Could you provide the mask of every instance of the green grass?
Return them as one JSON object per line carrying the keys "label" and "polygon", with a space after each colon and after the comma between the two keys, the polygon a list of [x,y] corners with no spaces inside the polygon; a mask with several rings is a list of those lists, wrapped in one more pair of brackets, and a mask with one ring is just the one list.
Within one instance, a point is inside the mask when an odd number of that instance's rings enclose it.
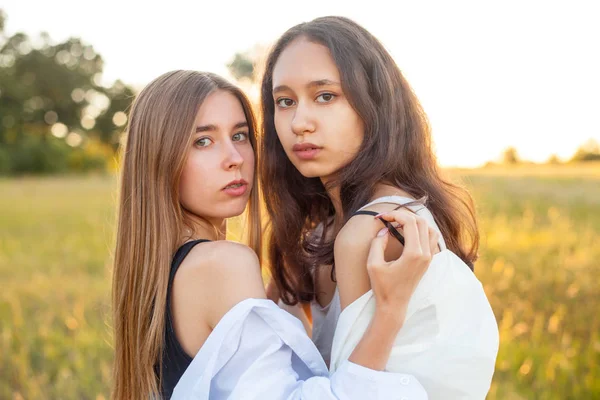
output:
{"label": "green grass", "polygon": [[501,345],[493,387],[489,399],[585,399],[600,398],[600,320],[599,316],[600,268],[600,169],[594,174],[542,173],[538,175],[505,169],[504,174],[478,172],[462,173],[477,202],[482,229],[481,258],[476,267],[476,273],[483,283],[499,323],[501,339]]}
{"label": "green grass", "polygon": [[0,295],[0,398],[51,399],[96,399],[98,395],[108,397],[111,369],[111,353],[109,321],[110,273],[108,263],[113,233],[115,181],[111,179],[88,178],[0,180],[0,280],[3,284]]}
{"label": "green grass", "polygon": [[[584,168],[576,166],[452,171],[471,189],[477,203],[482,232],[481,257],[476,266],[476,273],[483,282],[499,323],[501,344],[495,377],[489,399],[600,399],[600,325],[598,296],[600,289],[600,167],[591,165]],[[63,178],[0,179],[0,399],[101,399],[109,396],[111,359],[110,314],[110,255],[112,250],[116,181],[110,177],[69,177]]]}

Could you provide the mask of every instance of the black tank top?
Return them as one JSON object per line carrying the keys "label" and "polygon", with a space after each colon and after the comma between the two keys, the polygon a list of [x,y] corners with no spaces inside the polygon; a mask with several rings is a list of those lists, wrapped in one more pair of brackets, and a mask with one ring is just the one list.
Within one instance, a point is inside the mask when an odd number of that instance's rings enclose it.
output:
{"label": "black tank top", "polygon": [[[180,344],[175,334],[171,310],[172,286],[175,275],[180,265],[195,245],[199,243],[207,242],[210,240],[195,240],[186,243],[179,248],[173,258],[171,266],[169,280],[168,284],[167,299],[165,314],[165,324],[164,347],[162,358],[162,369],[163,371],[161,392],[164,399],[170,399],[174,389],[179,380],[191,362],[193,358],[187,354]],[[154,368],[158,378],[159,368],[157,364]]]}

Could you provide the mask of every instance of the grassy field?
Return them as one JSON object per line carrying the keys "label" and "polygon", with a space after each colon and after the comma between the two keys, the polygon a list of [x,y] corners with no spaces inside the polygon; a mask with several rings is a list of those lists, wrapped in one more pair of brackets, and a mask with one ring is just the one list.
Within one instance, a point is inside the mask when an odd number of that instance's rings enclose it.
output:
{"label": "grassy field", "polygon": [[[451,171],[471,189],[478,206],[482,232],[481,258],[476,265],[476,273],[483,282],[500,326],[501,344],[496,373],[489,399],[600,399],[600,165],[584,167],[550,167]],[[111,356],[109,308],[110,286],[110,255],[112,246],[116,181],[111,178],[95,177],[61,178],[0,179],[0,395],[0,399],[105,399],[109,396]]]}

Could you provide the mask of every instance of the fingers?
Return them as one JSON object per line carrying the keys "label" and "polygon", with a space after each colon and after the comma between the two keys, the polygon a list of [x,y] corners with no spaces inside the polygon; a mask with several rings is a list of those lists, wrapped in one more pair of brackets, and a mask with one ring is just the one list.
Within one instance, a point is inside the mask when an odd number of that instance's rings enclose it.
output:
{"label": "fingers", "polygon": [[440,235],[437,230],[431,227],[429,227],[429,236],[431,255],[433,255],[439,253],[440,251],[438,243],[439,241]]}
{"label": "fingers", "polygon": [[425,257],[431,257],[430,243],[429,230],[429,226],[426,220],[422,217],[416,216],[415,220],[417,224],[419,235],[419,243],[421,247],[421,254]]}
{"label": "fingers", "polygon": [[[440,235],[436,229],[430,227],[426,219],[406,209],[400,209],[380,214],[377,217],[389,222],[397,222],[403,229],[406,242],[403,254],[408,253],[407,256],[422,257],[429,260],[433,255],[439,252],[439,248],[438,243]],[[416,231],[410,227],[416,226]]]}
{"label": "fingers", "polygon": [[387,245],[389,234],[387,228],[383,228],[379,233],[373,240],[370,247],[367,260],[367,268],[369,269],[373,268],[387,264],[384,257],[385,249]]}
{"label": "fingers", "polygon": [[399,222],[402,226],[408,220],[418,215],[404,208],[400,208],[402,209],[394,210],[376,215],[374,218],[381,218],[389,222],[395,222],[393,221]]}
{"label": "fingers", "polygon": [[399,215],[394,217],[402,217],[402,221],[398,221],[402,226],[405,242],[401,258],[410,259],[420,256],[422,252],[417,221],[417,216],[411,213],[409,214]]}

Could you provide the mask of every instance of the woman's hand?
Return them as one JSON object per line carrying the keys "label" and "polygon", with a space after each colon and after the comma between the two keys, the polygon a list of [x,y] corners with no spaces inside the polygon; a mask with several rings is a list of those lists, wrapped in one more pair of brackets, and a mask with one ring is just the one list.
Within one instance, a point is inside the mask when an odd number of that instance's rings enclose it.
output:
{"label": "woman's hand", "polygon": [[387,228],[382,229],[372,241],[367,260],[367,269],[376,301],[377,309],[376,313],[382,313],[387,316],[400,318],[399,324],[403,323],[406,311],[410,298],[430,264],[433,256],[438,250],[439,233],[428,225],[425,219],[406,209],[400,209],[381,214],[375,217],[398,225],[403,230],[405,241],[403,252],[398,259],[388,262],[384,259],[384,254],[390,235]]}

